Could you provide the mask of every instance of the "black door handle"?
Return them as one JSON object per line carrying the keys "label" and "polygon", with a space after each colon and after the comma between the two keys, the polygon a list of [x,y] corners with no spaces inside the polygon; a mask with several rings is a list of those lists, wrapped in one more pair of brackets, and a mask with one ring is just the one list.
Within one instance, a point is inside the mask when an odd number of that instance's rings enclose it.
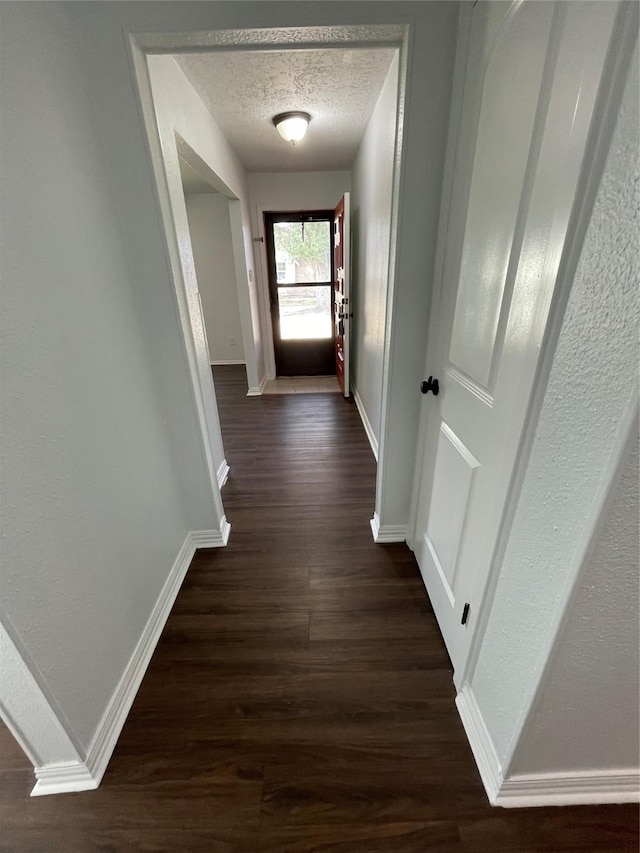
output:
{"label": "black door handle", "polygon": [[427,380],[421,382],[421,392],[426,395],[430,390],[436,397],[439,392],[439,382],[430,375]]}

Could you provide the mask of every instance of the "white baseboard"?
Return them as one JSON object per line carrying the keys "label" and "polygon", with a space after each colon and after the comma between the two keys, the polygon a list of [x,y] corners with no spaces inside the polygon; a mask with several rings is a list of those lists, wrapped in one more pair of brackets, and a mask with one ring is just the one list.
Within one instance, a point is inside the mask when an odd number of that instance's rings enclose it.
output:
{"label": "white baseboard", "polygon": [[91,773],[87,765],[81,762],[48,765],[43,767],[35,768],[36,783],[29,796],[33,797],[61,793],[77,792],[96,789],[100,783]]}
{"label": "white baseboard", "polygon": [[259,386],[253,386],[248,389],[247,396],[261,396],[263,393],[266,386],[268,380],[265,375],[260,382]]}
{"label": "white baseboard", "polygon": [[376,462],[378,461],[378,440],[377,440],[360,396],[356,388],[352,384],[352,391],[355,403],[360,416]]}
{"label": "white baseboard", "polygon": [[610,771],[593,771],[580,773],[552,774],[538,774],[527,776],[515,776],[504,780],[495,802],[496,805],[515,808],[549,806],[632,803],[640,803],[640,772],[636,770],[621,770]]}
{"label": "white baseboard", "polygon": [[407,529],[406,525],[380,525],[380,520],[376,512],[370,521],[374,542],[379,544],[405,542],[407,534]]}
{"label": "white baseboard", "polygon": [[490,803],[495,806],[498,792],[503,781],[502,769],[492,741],[472,692],[468,685],[465,685],[458,694],[455,701],[475,760],[486,792]]}
{"label": "white baseboard", "polygon": [[210,362],[211,366],[228,365],[246,365],[246,361],[242,359],[236,360],[216,360]]}
{"label": "white baseboard", "polygon": [[228,543],[230,524],[223,517],[220,530],[193,531],[188,534],[175,561],[137,645],[117,686],[89,747],[85,761],[46,765],[35,769],[37,782],[31,794],[33,796],[95,789],[99,786],[138,690],[188,569],[197,548],[222,547]]}
{"label": "white baseboard", "polygon": [[230,470],[229,466],[227,463],[226,459],[223,459],[217,472],[217,479],[218,485],[220,489],[226,484]]}
{"label": "white baseboard", "polygon": [[221,522],[220,530],[191,531],[190,535],[196,549],[212,548],[223,547],[227,545],[231,529],[231,526],[224,515]]}
{"label": "white baseboard", "polygon": [[521,775],[505,779],[490,736],[471,690],[466,684],[455,699],[487,795],[492,805],[511,808],[619,803],[636,803],[640,801],[640,772],[636,770],[612,770]]}

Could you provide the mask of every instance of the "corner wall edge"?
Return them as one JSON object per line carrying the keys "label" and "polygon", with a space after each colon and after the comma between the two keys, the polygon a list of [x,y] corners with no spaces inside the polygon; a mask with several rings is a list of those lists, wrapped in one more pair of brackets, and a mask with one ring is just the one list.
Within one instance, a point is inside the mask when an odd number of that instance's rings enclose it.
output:
{"label": "corner wall edge", "polygon": [[377,544],[405,543],[407,536],[407,525],[381,525],[377,512],[374,512],[374,516],[370,520],[370,524],[374,541]]}

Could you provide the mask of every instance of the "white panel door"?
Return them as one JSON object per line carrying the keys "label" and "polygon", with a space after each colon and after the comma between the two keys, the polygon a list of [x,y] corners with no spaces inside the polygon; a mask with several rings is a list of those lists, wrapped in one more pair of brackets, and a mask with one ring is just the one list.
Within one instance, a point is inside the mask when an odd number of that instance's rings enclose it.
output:
{"label": "white panel door", "polygon": [[440,394],[427,394],[423,401],[421,479],[416,501],[413,547],[456,672],[461,669],[469,650],[470,627],[477,614],[502,518],[562,254],[597,91],[617,9],[617,3],[480,2],[462,16],[456,81],[459,124],[454,140],[446,226],[441,233],[442,281],[433,303],[426,371],[439,379]]}

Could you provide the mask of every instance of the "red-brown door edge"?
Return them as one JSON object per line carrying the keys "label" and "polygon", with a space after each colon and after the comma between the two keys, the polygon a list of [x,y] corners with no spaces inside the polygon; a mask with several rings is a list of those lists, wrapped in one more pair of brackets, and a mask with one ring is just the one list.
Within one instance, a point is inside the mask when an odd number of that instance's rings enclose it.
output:
{"label": "red-brown door edge", "polygon": [[352,315],[350,296],[350,193],[345,193],[334,212],[334,326],[336,375],[344,397],[350,396],[349,377],[349,359],[350,327]]}

